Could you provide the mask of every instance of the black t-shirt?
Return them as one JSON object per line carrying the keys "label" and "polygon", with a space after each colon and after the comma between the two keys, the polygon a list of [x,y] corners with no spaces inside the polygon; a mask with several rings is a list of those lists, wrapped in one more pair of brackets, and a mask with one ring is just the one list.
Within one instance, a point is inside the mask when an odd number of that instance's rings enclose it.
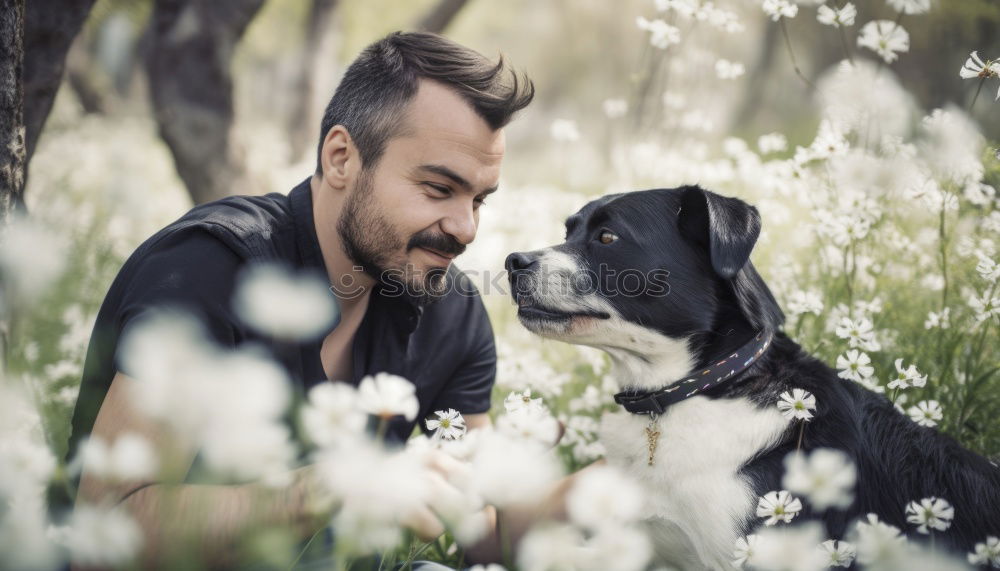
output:
{"label": "black t-shirt", "polygon": [[[308,179],[288,194],[228,197],[196,208],[146,241],[126,261],[112,285],[99,312],[89,346],[79,396],[73,416],[68,458],[72,458],[81,439],[90,433],[116,371],[122,370],[115,353],[123,331],[152,310],[166,306],[184,309],[201,319],[214,340],[225,347],[234,348],[248,341],[268,344],[294,381],[299,395],[326,378],[319,356],[324,334],[311,341],[279,348],[274,340],[262,338],[236,316],[230,301],[240,271],[253,262],[283,262],[299,270],[313,270],[327,276],[314,227],[310,186]],[[420,309],[406,298],[384,295],[388,290],[378,285],[371,293],[367,310],[352,343],[353,373],[350,382],[357,385],[364,376],[384,371],[403,376],[415,384],[420,410],[415,422],[397,418],[389,425],[388,436],[402,441],[412,432],[415,424],[437,410],[453,408],[465,414],[487,412],[496,371],[496,355],[491,325],[479,294],[468,278],[452,266],[447,275],[453,286],[439,301]]]}

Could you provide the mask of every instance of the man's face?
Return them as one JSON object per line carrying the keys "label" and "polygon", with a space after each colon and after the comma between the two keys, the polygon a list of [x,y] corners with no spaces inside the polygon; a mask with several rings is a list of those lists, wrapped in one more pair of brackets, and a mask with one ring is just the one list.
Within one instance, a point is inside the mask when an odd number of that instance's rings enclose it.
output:
{"label": "man's face", "polygon": [[444,275],[450,262],[475,238],[479,219],[478,210],[487,195],[497,189],[504,146],[503,132],[492,130],[460,96],[438,83],[422,80],[416,95],[405,110],[403,132],[389,140],[383,154],[375,167],[362,170],[349,192],[337,226],[346,254],[377,280],[404,283],[409,294],[425,304],[443,293],[447,284]]}

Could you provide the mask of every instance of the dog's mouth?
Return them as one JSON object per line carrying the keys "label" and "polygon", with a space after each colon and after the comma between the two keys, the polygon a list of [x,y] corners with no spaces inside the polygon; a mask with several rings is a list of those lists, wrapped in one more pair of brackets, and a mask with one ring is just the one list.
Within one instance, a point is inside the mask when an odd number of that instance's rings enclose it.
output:
{"label": "dog's mouth", "polygon": [[542,306],[528,296],[518,296],[517,300],[518,310],[518,317],[523,320],[552,321],[568,322],[574,318],[581,317],[587,317],[601,319],[609,319],[610,315],[604,312],[589,310],[579,310],[571,311],[559,310]]}

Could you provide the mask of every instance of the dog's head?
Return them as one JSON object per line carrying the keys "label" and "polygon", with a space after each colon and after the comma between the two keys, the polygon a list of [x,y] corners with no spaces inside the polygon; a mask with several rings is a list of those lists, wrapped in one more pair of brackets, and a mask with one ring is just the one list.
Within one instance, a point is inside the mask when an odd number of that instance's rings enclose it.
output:
{"label": "dog's head", "polygon": [[566,241],[562,244],[530,252],[512,253],[505,261],[520,322],[535,333],[568,342],[594,346],[607,351],[626,378],[619,381],[632,386],[656,386],[666,378],[675,380],[713,356],[712,350],[760,329],[776,330],[785,318],[769,290],[748,259],[760,232],[760,216],[755,208],[740,200],[721,196],[694,186],[610,195],[591,202],[566,220]]}

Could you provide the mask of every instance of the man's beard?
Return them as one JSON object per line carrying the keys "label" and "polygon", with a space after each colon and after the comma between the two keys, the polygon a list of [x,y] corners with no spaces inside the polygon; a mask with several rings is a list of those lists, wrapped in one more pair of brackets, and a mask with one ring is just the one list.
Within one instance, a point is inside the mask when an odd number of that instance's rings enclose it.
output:
{"label": "man's beard", "polygon": [[[422,307],[436,301],[446,293],[448,288],[447,268],[418,269],[404,259],[393,259],[394,253],[404,251],[403,243],[392,224],[379,211],[372,196],[373,188],[373,172],[362,168],[354,190],[349,195],[337,224],[337,229],[345,254],[369,275],[386,286],[384,293],[408,298]],[[435,233],[427,229],[413,235],[406,244],[405,253],[416,247],[426,247],[447,254],[460,255],[466,247],[449,235]]]}

